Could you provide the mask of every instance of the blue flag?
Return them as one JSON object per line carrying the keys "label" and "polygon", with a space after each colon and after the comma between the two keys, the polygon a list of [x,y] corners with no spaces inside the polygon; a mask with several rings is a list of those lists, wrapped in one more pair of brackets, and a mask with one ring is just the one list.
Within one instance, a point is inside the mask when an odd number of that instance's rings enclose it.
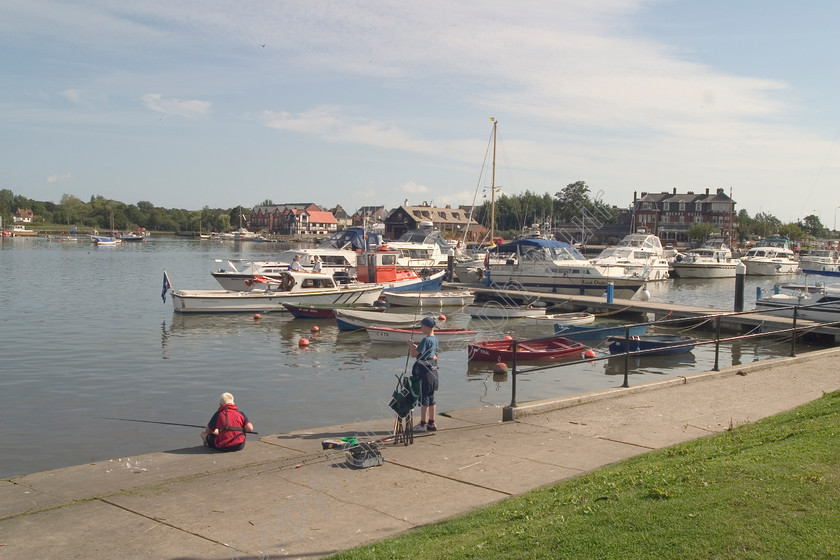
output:
{"label": "blue flag", "polygon": [[167,274],[164,269],[163,278],[163,286],[161,296],[164,304],[166,301],[166,297],[167,293],[171,288],[171,284]]}

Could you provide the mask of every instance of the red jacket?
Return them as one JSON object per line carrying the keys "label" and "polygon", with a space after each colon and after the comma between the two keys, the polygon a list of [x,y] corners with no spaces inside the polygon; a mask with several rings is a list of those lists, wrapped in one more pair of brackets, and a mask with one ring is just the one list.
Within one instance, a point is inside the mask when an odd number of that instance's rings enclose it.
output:
{"label": "red jacket", "polygon": [[227,404],[220,407],[216,420],[215,428],[219,430],[215,443],[215,447],[231,447],[245,442],[246,437],[244,427],[248,423],[247,419],[243,414],[239,412],[235,404]]}

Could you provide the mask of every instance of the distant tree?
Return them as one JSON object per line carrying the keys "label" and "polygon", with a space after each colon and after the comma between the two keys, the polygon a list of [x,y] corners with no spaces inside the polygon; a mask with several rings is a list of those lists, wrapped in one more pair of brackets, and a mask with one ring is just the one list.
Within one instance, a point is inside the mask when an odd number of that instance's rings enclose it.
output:
{"label": "distant tree", "polygon": [[577,182],[569,184],[561,191],[554,194],[557,198],[556,213],[559,218],[565,221],[570,221],[574,218],[581,216],[582,210],[590,210],[592,206],[591,200],[589,194],[590,190],[584,181],[577,181]]}
{"label": "distant tree", "polygon": [[802,241],[808,234],[801,228],[799,224],[791,222],[791,223],[780,225],[777,229],[778,234],[793,241]]}
{"label": "distant tree", "polygon": [[709,239],[713,234],[718,233],[718,228],[708,223],[697,223],[690,226],[687,233],[689,239],[696,241],[701,245]]}
{"label": "distant tree", "polygon": [[273,206],[276,204],[271,200],[273,199],[265,199],[261,204],[260,202],[260,206]]}
{"label": "distant tree", "polygon": [[827,228],[823,226],[819,217],[814,215],[807,216],[797,224],[800,228],[809,234],[814,237],[825,237],[828,231]]}
{"label": "distant tree", "polygon": [[780,220],[771,214],[760,212],[754,216],[754,233],[762,238],[771,235],[777,234],[782,224]]}
{"label": "distant tree", "polygon": [[755,221],[749,214],[746,209],[741,209],[735,217],[735,223],[736,235],[739,241],[742,242],[747,241],[755,235]]}

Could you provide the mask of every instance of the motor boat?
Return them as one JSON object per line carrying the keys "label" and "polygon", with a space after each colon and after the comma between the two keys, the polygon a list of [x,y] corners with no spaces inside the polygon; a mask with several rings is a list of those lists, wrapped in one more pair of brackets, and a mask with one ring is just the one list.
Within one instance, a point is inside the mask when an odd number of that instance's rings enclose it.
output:
{"label": "motor boat", "polygon": [[799,261],[797,261],[789,240],[781,237],[768,237],[761,240],[740,259],[745,266],[747,275],[773,276],[796,273],[799,269]]}

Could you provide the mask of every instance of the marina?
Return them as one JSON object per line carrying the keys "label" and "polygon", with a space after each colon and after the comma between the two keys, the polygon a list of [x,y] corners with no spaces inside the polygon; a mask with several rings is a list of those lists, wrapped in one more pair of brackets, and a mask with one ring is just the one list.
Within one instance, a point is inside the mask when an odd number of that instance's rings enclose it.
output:
{"label": "marina", "polygon": [[[45,238],[11,238],[0,244],[4,288],[0,293],[0,305],[13,312],[1,324],[0,346],[5,360],[0,382],[8,413],[20,421],[4,433],[4,445],[16,453],[0,455],[0,477],[191,445],[198,441],[194,429],[109,420],[104,417],[204,424],[212,413],[218,393],[231,391],[262,434],[332,425],[383,414],[382,407],[406,365],[406,350],[398,344],[372,344],[366,332],[340,332],[334,319],[303,320],[281,311],[256,320],[249,314],[175,314],[169,300],[161,302],[161,274],[166,269],[175,289],[219,289],[210,273],[216,258],[268,261],[290,245],[152,236],[145,242],[103,248],[90,243],[53,243]],[[670,279],[649,284],[650,301],[616,299],[609,305],[604,297],[539,293],[540,303],[586,307],[598,316],[596,324],[621,325],[636,319],[617,313],[630,305],[654,318],[689,308],[694,317],[704,310],[733,310],[734,279]],[[511,398],[505,382],[494,382],[491,363],[468,365],[465,340],[440,344],[441,410],[476,407],[504,407]],[[522,403],[549,395],[571,395],[620,385],[622,357],[618,365],[610,359],[520,376],[518,392]],[[544,327],[528,325],[524,319],[472,319],[460,309],[446,310],[446,328],[468,328],[477,331],[476,340],[495,340],[510,336],[521,340],[553,334]],[[698,345],[688,361],[651,357],[633,368],[632,383],[712,368],[715,349]],[[733,365],[789,354],[790,343],[756,339],[722,344],[722,364]],[[754,309],[756,288],[771,292],[775,279],[749,276],[746,281],[746,309]],[[62,277],[47,290],[30,290],[32,278]],[[697,328],[688,334],[707,341],[714,333]],[[601,356],[608,354],[604,342],[586,343]],[[297,345],[302,336],[310,339],[308,348]],[[487,287],[475,290],[480,298]]]}

